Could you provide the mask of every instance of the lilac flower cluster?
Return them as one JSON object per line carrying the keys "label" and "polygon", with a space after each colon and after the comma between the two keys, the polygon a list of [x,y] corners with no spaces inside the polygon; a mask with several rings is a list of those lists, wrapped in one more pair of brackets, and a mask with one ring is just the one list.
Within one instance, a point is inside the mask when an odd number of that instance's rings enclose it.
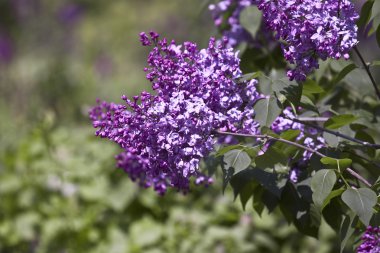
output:
{"label": "lilac flower cluster", "polygon": [[[244,41],[252,41],[251,35],[241,26],[240,21],[240,14],[245,8],[254,4],[255,0],[223,0],[215,4],[210,4],[209,9],[214,20],[215,26],[219,28],[222,32],[223,36],[228,37],[228,44],[233,47]],[[230,13],[227,17],[226,21],[226,13]]]}
{"label": "lilac flower cluster", "polygon": [[[281,115],[272,123],[271,128],[275,133],[280,133],[287,130],[291,129],[296,130],[300,130],[300,133],[296,139],[298,141],[302,140],[304,146],[317,150],[326,147],[326,143],[323,137],[319,133],[316,129],[312,128],[306,128],[303,124],[296,122],[292,120],[295,116],[289,107],[285,108]],[[312,155],[312,153],[306,150],[302,153],[302,158],[295,163],[293,165],[290,172],[290,181],[297,182],[302,171],[302,168],[306,167]]]}
{"label": "lilac flower cluster", "polygon": [[288,71],[288,77],[292,80],[305,80],[307,75],[314,69],[318,67],[318,59],[326,60],[328,58],[340,59],[343,55],[344,59],[349,59],[349,52],[357,43],[357,27],[355,23],[359,16],[356,12],[352,3],[348,0],[279,0],[275,1],[263,0],[258,0],[258,7],[263,13],[263,17],[269,28],[276,32],[276,38],[283,40],[282,47],[285,59],[290,63],[295,65],[295,69]]}
{"label": "lilac flower cluster", "polygon": [[358,253],[379,253],[380,251],[380,227],[376,227],[368,226],[366,231],[364,235],[362,237],[362,244],[358,247],[357,252]]}
{"label": "lilac flower cluster", "polygon": [[152,83],[152,87],[156,94],[143,93],[130,99],[123,95],[124,105],[103,102],[99,102],[90,112],[94,127],[98,129],[96,133],[99,137],[107,138],[117,143],[123,148],[123,152],[117,156],[118,166],[128,173],[132,180],[137,181],[143,187],[153,187],[160,194],[164,194],[169,186],[185,193],[189,190],[190,179],[195,177],[195,184],[209,184],[212,180],[204,175],[199,170],[200,159],[206,156],[212,150],[215,143],[214,130],[249,133],[254,134],[258,132],[258,123],[253,120],[254,114],[253,105],[260,96],[256,89],[257,80],[240,83],[236,81],[242,75],[237,54],[231,48],[227,48],[227,40],[217,42],[211,38],[207,49],[198,50],[196,44],[187,41],[181,45],[176,45],[174,41],[169,42],[165,39],[160,39],[157,33],[152,32],[148,35],[142,32],[139,39],[144,46],[153,46],[148,58],[149,67],[145,68],[147,79]]}

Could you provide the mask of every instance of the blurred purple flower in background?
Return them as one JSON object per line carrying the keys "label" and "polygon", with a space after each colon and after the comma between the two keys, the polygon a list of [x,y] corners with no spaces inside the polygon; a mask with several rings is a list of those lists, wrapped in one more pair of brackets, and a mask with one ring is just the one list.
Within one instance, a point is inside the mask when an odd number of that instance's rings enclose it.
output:
{"label": "blurred purple flower in background", "polygon": [[83,14],[84,10],[81,6],[75,3],[70,3],[63,5],[58,11],[58,17],[61,22],[67,25],[73,25],[77,23],[81,18]]}
{"label": "blurred purple flower in background", "polygon": [[9,64],[11,61],[13,57],[14,52],[13,43],[11,39],[6,33],[1,33],[0,31],[0,63],[7,64]]}
{"label": "blurred purple flower in background", "polygon": [[223,0],[217,3],[209,5],[209,9],[214,20],[214,24],[222,31],[222,35],[228,38],[228,44],[233,47],[234,47],[243,42],[252,42],[253,40],[251,34],[242,27],[240,23],[240,15],[243,10],[247,7],[254,4],[254,0]]}

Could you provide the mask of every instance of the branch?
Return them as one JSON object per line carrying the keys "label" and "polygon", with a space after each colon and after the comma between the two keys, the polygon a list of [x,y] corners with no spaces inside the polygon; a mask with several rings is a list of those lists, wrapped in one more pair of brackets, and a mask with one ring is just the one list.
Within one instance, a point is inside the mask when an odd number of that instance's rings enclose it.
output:
{"label": "branch", "polygon": [[[284,139],[280,137],[275,137],[270,135],[264,134],[248,134],[236,133],[219,131],[215,131],[215,133],[222,135],[228,135],[241,137],[254,138],[258,138],[265,139],[282,142],[291,145],[305,150],[317,155],[322,158],[327,156],[314,149],[308,147],[301,144]],[[351,175],[359,180],[369,187],[373,186],[365,179],[353,170],[351,168],[347,168],[346,171],[348,171]],[[334,159],[336,158],[331,158]]]}
{"label": "branch", "polygon": [[368,65],[365,61],[363,57],[356,46],[354,46],[354,50],[358,56],[370,79],[372,83],[375,90],[376,94],[378,98],[379,100],[380,98],[380,91],[375,82],[374,78],[371,73]]}
{"label": "branch", "polygon": [[297,119],[301,121],[310,121],[321,122],[325,122],[330,118],[326,117],[298,117]]}
{"label": "branch", "polygon": [[216,131],[217,134],[228,135],[243,137],[252,138],[258,138],[272,140],[281,142],[298,147],[299,148],[306,150],[317,155],[321,157],[328,157],[318,151],[298,143],[287,140],[279,137],[275,137],[270,135],[264,134],[255,134],[257,135],[250,134],[234,133],[228,132]]}
{"label": "branch", "polygon": [[380,145],[378,144],[373,144],[368,142],[362,141],[358,139],[342,134],[338,132],[327,129],[319,126],[296,118],[292,118],[286,117],[286,118],[295,122],[303,124],[310,127],[314,128],[323,132],[326,132],[331,134],[348,140],[362,145],[368,147],[376,149],[380,149]]}
{"label": "branch", "polygon": [[367,186],[371,188],[372,186],[369,182],[356,172],[352,169],[351,168],[347,168],[346,171],[347,171],[353,176],[362,182]]}

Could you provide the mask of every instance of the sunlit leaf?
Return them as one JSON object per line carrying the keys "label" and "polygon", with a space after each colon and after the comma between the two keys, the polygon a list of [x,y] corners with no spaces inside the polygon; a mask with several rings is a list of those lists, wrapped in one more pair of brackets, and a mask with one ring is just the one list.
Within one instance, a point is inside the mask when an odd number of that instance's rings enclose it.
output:
{"label": "sunlit leaf", "polygon": [[373,214],[373,208],[377,202],[377,197],[376,193],[372,190],[368,188],[360,188],[358,189],[350,188],[343,193],[341,197],[344,203],[359,216],[360,220],[367,226],[369,225],[369,222]]}
{"label": "sunlit leaf", "polygon": [[313,192],[312,198],[314,203],[319,210],[323,210],[323,205],[325,200],[332,190],[337,179],[334,171],[325,169],[324,170],[320,170],[316,172],[311,181],[311,188]]}

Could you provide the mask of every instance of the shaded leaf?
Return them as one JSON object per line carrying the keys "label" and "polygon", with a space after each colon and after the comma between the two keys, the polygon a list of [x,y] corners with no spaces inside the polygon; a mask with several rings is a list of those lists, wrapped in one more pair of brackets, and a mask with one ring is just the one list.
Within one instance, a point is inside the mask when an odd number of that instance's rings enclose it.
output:
{"label": "shaded leaf", "polygon": [[361,11],[360,16],[357,22],[358,27],[362,27],[366,26],[370,19],[373,5],[374,4],[374,0],[368,0],[370,1],[366,1],[362,7]]}
{"label": "shaded leaf", "polygon": [[255,211],[261,216],[262,213],[264,209],[264,202],[262,201],[262,197],[264,192],[264,188],[261,186],[257,186],[254,191],[253,193],[253,197],[252,206]]}
{"label": "shaded leaf", "polygon": [[342,253],[346,245],[349,238],[351,237],[355,230],[357,222],[358,222],[358,217],[352,214],[346,216],[345,217],[342,222],[340,230],[340,245],[341,243],[340,252]]}
{"label": "shaded leaf", "polygon": [[300,195],[297,191],[293,184],[289,183],[285,186],[282,194],[280,202],[280,207],[282,212],[289,222],[293,222],[297,229],[301,232],[307,235],[317,238],[320,224],[320,214],[306,201],[302,199]]}
{"label": "shaded leaf", "polygon": [[335,230],[339,234],[340,230],[343,218],[340,201],[336,199],[332,199],[325,207],[322,212],[324,218],[331,228]]}
{"label": "shaded leaf", "polygon": [[329,204],[332,199],[341,195],[345,190],[344,188],[341,188],[330,192],[330,194],[325,198],[322,208],[323,209]]}
{"label": "shaded leaf", "polygon": [[352,63],[348,65],[343,68],[335,78],[333,81],[333,83],[337,83],[339,82],[347,75],[352,71],[358,67],[353,63]]}
{"label": "shaded leaf", "polygon": [[263,154],[255,158],[255,163],[258,168],[265,169],[269,168],[270,169],[275,169],[277,172],[281,170],[288,170],[288,157],[281,150],[276,148],[272,146]]}
{"label": "shaded leaf", "polygon": [[281,197],[281,193],[288,179],[279,177],[277,174],[272,173],[256,168],[255,168],[251,170],[251,174],[256,181],[266,189],[277,197]]}
{"label": "shaded leaf", "polygon": [[357,118],[356,116],[349,114],[341,114],[343,115],[338,115],[331,118],[327,121],[325,122],[324,127],[330,129],[337,129],[344,126],[349,124],[355,121]]}
{"label": "shaded leaf", "polygon": [[222,187],[223,192],[223,194],[225,190],[232,177],[234,174],[234,169],[232,168],[223,168],[223,189]]}
{"label": "shaded leaf", "polygon": [[307,79],[303,84],[303,85],[302,93],[305,95],[316,94],[324,92],[324,89],[318,85],[315,81],[311,79]]}
{"label": "shaded leaf", "polygon": [[257,7],[251,5],[251,6],[244,8],[242,12],[240,14],[240,23],[252,36],[254,38],[260,26],[261,22],[261,18],[262,14],[261,11],[259,11]]}

